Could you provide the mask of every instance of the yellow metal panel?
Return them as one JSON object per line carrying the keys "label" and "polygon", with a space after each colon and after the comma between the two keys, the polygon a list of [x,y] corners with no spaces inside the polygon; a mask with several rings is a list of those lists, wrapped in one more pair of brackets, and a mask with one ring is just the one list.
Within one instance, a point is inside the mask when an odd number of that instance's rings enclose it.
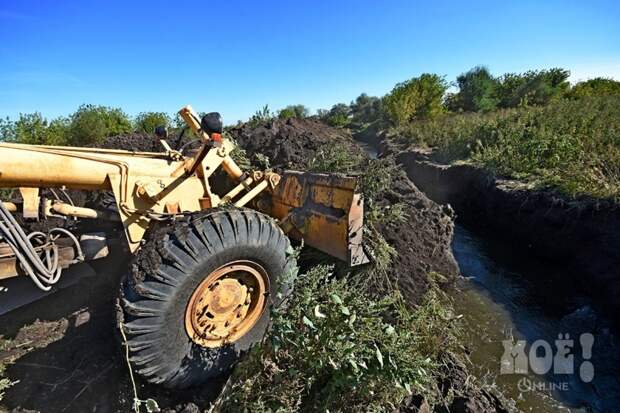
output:
{"label": "yellow metal panel", "polygon": [[275,217],[284,221],[283,226],[291,229],[289,235],[294,238],[303,239],[307,244],[353,265],[369,262],[362,248],[363,226],[363,201],[360,194],[355,192],[357,180],[353,177],[330,174],[317,174],[292,171],[286,171],[282,176],[280,183],[275,189],[267,205],[262,208]]}

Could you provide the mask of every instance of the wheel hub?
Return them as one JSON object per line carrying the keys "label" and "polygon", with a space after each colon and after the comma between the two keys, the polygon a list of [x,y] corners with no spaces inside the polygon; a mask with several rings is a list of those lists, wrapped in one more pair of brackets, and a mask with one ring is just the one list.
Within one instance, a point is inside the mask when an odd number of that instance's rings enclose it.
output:
{"label": "wheel hub", "polygon": [[237,340],[247,333],[253,327],[265,310],[266,304],[265,296],[269,291],[269,281],[266,273],[260,265],[250,261],[236,261],[217,269],[208,275],[195,290],[190,299],[186,310],[185,325],[187,333],[194,342],[205,347],[218,347]]}

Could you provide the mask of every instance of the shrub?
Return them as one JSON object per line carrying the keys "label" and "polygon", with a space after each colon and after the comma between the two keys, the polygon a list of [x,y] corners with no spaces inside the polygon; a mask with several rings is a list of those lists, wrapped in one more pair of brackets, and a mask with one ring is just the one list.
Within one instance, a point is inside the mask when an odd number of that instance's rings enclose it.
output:
{"label": "shrub", "polygon": [[132,127],[131,122],[127,116],[121,109],[102,106],[88,105],[81,105],[76,112],[71,115],[71,121],[69,129],[69,144],[77,146],[82,146],[100,142],[104,137],[132,132]]}
{"label": "shrub", "polygon": [[158,126],[163,126],[168,127],[171,123],[170,117],[166,113],[162,112],[140,112],[136,117],[133,122],[134,128],[137,132],[142,132],[150,134],[153,134],[155,130]]}
{"label": "shrub", "polygon": [[339,103],[332,106],[330,110],[326,111],[321,109],[318,114],[320,119],[329,125],[335,127],[347,127],[350,123],[351,110],[349,106],[343,103]]}
{"label": "shrub", "polygon": [[248,124],[254,127],[273,119],[273,116],[267,104],[260,108],[262,109],[257,110],[253,116],[249,119]]}
{"label": "shrub", "polygon": [[350,105],[350,111],[352,118],[352,120],[358,124],[366,124],[374,122],[384,117],[382,101],[379,97],[369,96],[365,93],[361,93]]}
{"label": "shrub", "polygon": [[394,124],[399,125],[403,125],[414,120],[431,118],[443,112],[442,100],[447,88],[447,84],[444,78],[434,74],[429,74],[425,73],[420,76],[398,84],[394,87],[390,93],[384,97],[383,102],[384,108]]}
{"label": "shrub", "polygon": [[276,309],[272,315],[273,326],[268,339],[262,349],[255,348],[237,368],[233,376],[231,387],[225,392],[216,409],[223,412],[254,411],[293,412],[304,411],[393,411],[405,396],[414,392],[425,397],[431,404],[438,399],[438,362],[440,354],[454,348],[458,344],[451,325],[452,316],[441,292],[433,288],[417,309],[411,311],[396,292],[379,299],[369,297],[356,277],[338,278],[332,272],[332,267],[317,266],[298,278],[294,295],[289,297],[285,309]]}
{"label": "shrub", "polygon": [[577,98],[597,96],[607,96],[620,95],[620,82],[610,79],[598,77],[599,78],[592,79],[585,81],[579,82],[573,86],[569,94],[570,98]]}
{"label": "shrub", "polygon": [[278,118],[283,119],[295,118],[300,119],[307,118],[310,114],[310,110],[303,105],[299,104],[300,105],[290,105],[282,109],[278,113]]}
{"label": "shrub", "polygon": [[15,141],[15,122],[11,121],[7,116],[6,118],[0,118],[0,141],[5,142]]}
{"label": "shrub", "polygon": [[494,110],[496,108],[498,101],[496,94],[497,81],[490,73],[486,67],[478,66],[462,74],[457,77],[458,92],[450,97],[447,101],[448,108],[453,111],[477,112]]}
{"label": "shrub", "polygon": [[63,145],[67,143],[69,130],[69,123],[68,119],[60,117],[49,122],[38,112],[28,114],[20,114],[19,119],[12,123],[8,118],[0,122],[0,131],[3,141],[14,142],[28,144],[51,145]]}
{"label": "shrub", "polygon": [[313,158],[309,160],[307,168],[309,171],[316,172],[325,172],[323,173],[335,172],[350,173],[358,170],[360,164],[363,158],[360,154],[352,154],[344,145],[337,143],[320,147]]}
{"label": "shrub", "polygon": [[567,79],[570,75],[570,71],[560,68],[553,68],[548,70],[530,71],[520,74],[507,73],[500,78],[496,88],[496,96],[498,100],[498,106],[502,108],[512,108],[522,106],[528,106],[545,105],[566,95],[569,90],[570,85]]}

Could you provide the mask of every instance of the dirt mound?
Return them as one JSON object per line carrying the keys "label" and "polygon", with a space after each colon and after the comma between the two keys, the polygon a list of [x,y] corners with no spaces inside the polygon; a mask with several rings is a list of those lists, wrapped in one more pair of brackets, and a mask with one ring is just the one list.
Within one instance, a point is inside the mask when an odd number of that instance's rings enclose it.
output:
{"label": "dirt mound", "polygon": [[[394,186],[383,194],[381,202],[393,204],[401,202],[405,204],[405,213],[407,217],[405,222],[394,223],[380,227],[380,231],[388,243],[393,246],[398,253],[392,263],[391,274],[393,278],[398,280],[399,288],[408,301],[417,304],[429,287],[431,277],[437,282],[446,282],[452,280],[459,272],[458,265],[452,254],[451,245],[454,230],[453,213],[449,207],[442,207],[429,199],[406,177],[403,171],[399,171],[400,175],[394,179]],[[433,277],[432,273],[439,274]]]}
{"label": "dirt mound", "polygon": [[228,133],[234,138],[236,142],[250,154],[260,153],[267,156],[271,162],[271,166],[287,168],[298,168],[305,167],[310,159],[314,157],[320,149],[335,144],[343,145],[353,153],[361,154],[362,151],[352,138],[351,133],[347,130],[333,128],[314,119],[298,119],[292,118],[286,120],[276,119],[268,121],[256,126],[249,123],[228,129]]}
{"label": "dirt mound", "polygon": [[158,139],[152,135],[141,133],[131,133],[131,134],[111,136],[103,139],[100,143],[92,145],[94,147],[109,149],[119,149],[146,152],[161,152],[163,149]]}
{"label": "dirt mound", "polygon": [[[404,171],[398,167],[394,167],[393,187],[385,189],[375,201],[380,204],[394,205],[401,202],[405,203],[405,212],[407,219],[403,222],[395,223],[378,228],[388,243],[398,251],[390,270],[391,278],[398,280],[401,291],[412,304],[416,304],[428,289],[429,283],[429,273],[439,273],[448,279],[454,278],[458,273],[458,267],[451,251],[451,244],[453,229],[451,210],[440,206],[425,196],[407,177]],[[246,124],[233,128],[229,132],[237,142],[248,154],[261,153],[269,157],[273,165],[305,170],[319,150],[323,147],[337,143],[356,156],[365,154],[357,142],[353,140],[349,130],[336,129],[312,119],[289,119],[287,120],[273,120],[257,126]]]}
{"label": "dirt mound", "polygon": [[[104,138],[101,142],[90,146],[93,147],[108,149],[118,149],[139,152],[164,152],[164,149],[160,142],[160,139],[153,135],[144,133],[135,132],[128,134],[112,136]],[[171,133],[167,140],[168,144],[174,149],[178,149],[183,145],[196,138],[190,132],[180,133],[180,131],[176,131]]]}

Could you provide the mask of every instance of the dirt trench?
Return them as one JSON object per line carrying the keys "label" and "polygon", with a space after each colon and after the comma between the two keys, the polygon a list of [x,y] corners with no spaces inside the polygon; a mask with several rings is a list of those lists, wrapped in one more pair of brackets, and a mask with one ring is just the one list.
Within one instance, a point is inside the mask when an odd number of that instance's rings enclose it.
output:
{"label": "dirt trench", "polygon": [[603,200],[586,197],[571,199],[552,190],[534,189],[517,181],[497,178],[487,171],[471,165],[444,165],[433,161],[432,152],[423,150],[411,151],[399,153],[396,158],[419,188],[437,203],[452,205],[460,219],[466,224],[497,237],[509,240],[523,246],[529,253],[561,268],[567,268],[566,278],[557,281],[574,283],[579,292],[583,292],[597,300],[602,309],[619,323],[620,305],[617,298],[620,293],[620,204],[611,200]]}

